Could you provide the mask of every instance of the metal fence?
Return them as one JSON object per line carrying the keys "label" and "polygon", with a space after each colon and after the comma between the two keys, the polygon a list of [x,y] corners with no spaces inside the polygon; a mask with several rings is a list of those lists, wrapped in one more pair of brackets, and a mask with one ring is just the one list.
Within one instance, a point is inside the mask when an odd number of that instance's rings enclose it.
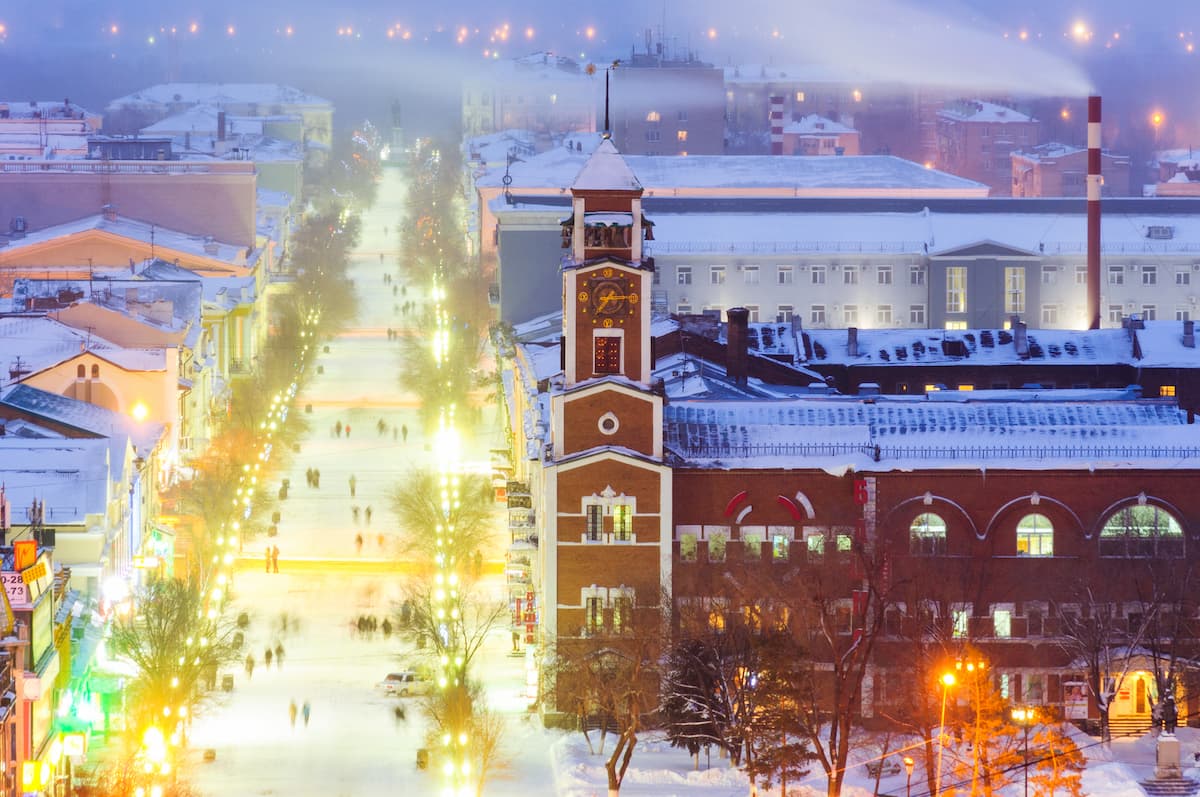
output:
{"label": "metal fence", "polygon": [[1005,460],[1014,462],[1053,459],[1075,460],[1084,459],[1182,460],[1200,458],[1200,448],[1180,446],[1058,445],[1032,446],[883,446],[846,444],[803,444],[781,443],[749,444],[677,444],[673,446],[685,457],[700,459],[736,459],[778,456],[797,457],[829,457],[860,455],[879,461],[902,460],[947,460],[964,462]]}

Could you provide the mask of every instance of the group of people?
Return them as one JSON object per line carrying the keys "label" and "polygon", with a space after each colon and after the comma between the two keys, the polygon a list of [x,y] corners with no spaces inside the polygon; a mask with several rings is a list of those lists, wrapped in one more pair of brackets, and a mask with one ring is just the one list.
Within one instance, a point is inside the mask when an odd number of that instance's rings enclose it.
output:
{"label": "group of people", "polygon": [[[298,712],[303,716],[303,721],[305,728],[309,724],[311,712],[311,707],[310,703],[306,698]],[[295,699],[292,699],[289,706],[289,717],[291,726],[294,728],[296,724],[298,710]]]}
{"label": "group of people", "polygon": [[309,487],[315,488],[319,488],[320,484],[320,473],[319,469],[311,468],[306,469],[306,480]]}
{"label": "group of people", "polygon": [[361,513],[365,518],[365,524],[369,526],[371,522],[373,511],[372,507],[368,504],[364,509],[355,503],[351,508],[353,521],[357,524]]}
{"label": "group of people", "polygon": [[[277,642],[273,649],[269,644],[265,649],[263,659],[266,667],[269,668],[274,660],[277,668],[281,668],[284,655],[284,649],[281,642]],[[256,661],[252,653],[248,653],[245,662],[245,671],[248,678],[252,677],[256,665]]]}
{"label": "group of people", "polygon": [[331,436],[335,436],[340,439],[342,436],[344,431],[346,438],[349,438],[351,431],[351,427],[349,423],[344,424],[339,418],[331,430]]}
{"label": "group of people", "polygon": [[360,615],[356,620],[354,626],[357,633],[369,637],[373,635],[376,631],[382,631],[384,638],[390,638],[394,628],[390,620],[385,617],[381,624],[375,616],[371,615]]}
{"label": "group of people", "polygon": [[266,563],[266,573],[279,573],[279,549],[277,545],[267,546],[265,553]]}

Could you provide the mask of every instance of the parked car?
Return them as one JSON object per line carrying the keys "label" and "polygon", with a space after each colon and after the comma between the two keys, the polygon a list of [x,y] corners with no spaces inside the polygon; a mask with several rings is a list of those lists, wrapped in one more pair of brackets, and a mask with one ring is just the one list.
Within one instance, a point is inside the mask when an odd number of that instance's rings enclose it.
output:
{"label": "parked car", "polygon": [[377,685],[385,694],[396,695],[403,697],[426,694],[430,687],[430,681],[420,674],[413,671],[403,671],[405,672],[390,673],[381,681]]}

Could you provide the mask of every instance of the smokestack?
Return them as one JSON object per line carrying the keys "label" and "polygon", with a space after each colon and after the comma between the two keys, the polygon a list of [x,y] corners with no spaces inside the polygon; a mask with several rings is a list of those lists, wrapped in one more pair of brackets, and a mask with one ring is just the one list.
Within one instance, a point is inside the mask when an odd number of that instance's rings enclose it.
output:
{"label": "smokestack", "polygon": [[748,309],[740,307],[728,308],[727,315],[728,319],[726,353],[726,369],[728,377],[737,385],[746,385],[748,380]]}
{"label": "smokestack", "polygon": [[217,137],[218,141],[224,141],[226,138],[226,112],[222,110],[223,111],[218,111],[217,118]]}
{"label": "smokestack", "polygon": [[1101,276],[1100,259],[1101,237],[1101,210],[1100,206],[1102,179],[1101,170],[1101,98],[1097,96],[1088,96],[1087,155],[1088,170],[1086,187],[1087,191],[1087,309],[1090,329],[1100,329],[1100,294]]}
{"label": "smokestack", "polygon": [[856,358],[859,356],[858,337],[858,329],[855,327],[848,327],[847,332],[847,353],[849,357]]}
{"label": "smokestack", "polygon": [[771,155],[783,155],[783,135],[784,97],[779,95],[770,96],[770,114],[769,112]]}

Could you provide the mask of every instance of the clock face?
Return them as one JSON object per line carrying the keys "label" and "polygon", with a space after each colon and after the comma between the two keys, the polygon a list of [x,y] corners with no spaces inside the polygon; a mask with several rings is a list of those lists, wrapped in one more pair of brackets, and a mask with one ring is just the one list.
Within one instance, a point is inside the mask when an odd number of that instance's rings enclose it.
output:
{"label": "clock face", "polygon": [[640,298],[636,292],[637,282],[609,267],[589,274],[581,283],[581,288],[577,297],[580,304],[582,313],[590,315],[593,323],[611,327],[615,323],[623,324],[625,318],[634,314]]}

